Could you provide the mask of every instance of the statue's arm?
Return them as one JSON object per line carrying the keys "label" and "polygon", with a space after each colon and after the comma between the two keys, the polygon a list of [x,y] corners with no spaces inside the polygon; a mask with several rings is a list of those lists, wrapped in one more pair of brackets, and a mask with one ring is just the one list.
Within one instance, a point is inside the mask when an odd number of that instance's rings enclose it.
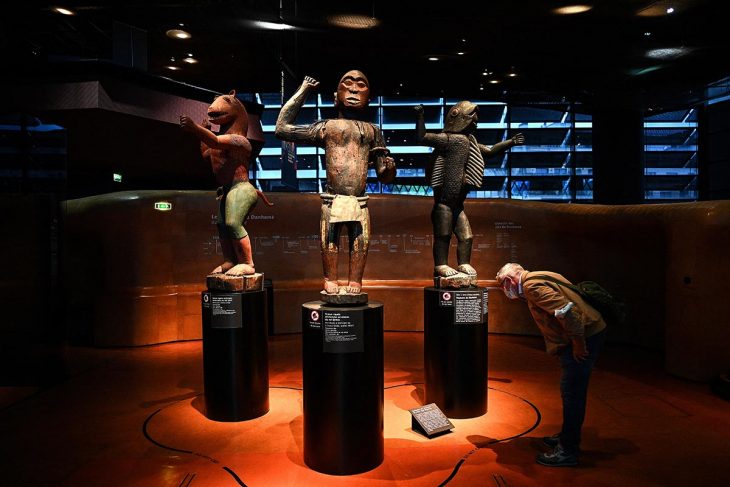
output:
{"label": "statue's arm", "polygon": [[496,156],[500,154],[506,150],[514,146],[524,144],[525,139],[523,134],[519,133],[511,138],[504,141],[498,143],[490,147],[479,143],[479,147],[482,153],[486,157],[492,157]]}
{"label": "statue's arm", "polygon": [[445,147],[448,142],[448,138],[446,134],[442,133],[435,134],[433,133],[427,133],[424,118],[424,110],[423,105],[417,105],[414,109],[417,115],[416,124],[417,139],[420,144],[432,147],[439,148]]}
{"label": "statue's arm", "polygon": [[211,148],[221,150],[235,148],[242,148],[250,152],[252,147],[244,135],[232,135],[226,134],[218,136],[207,127],[197,124],[189,117],[185,115],[180,115],[180,125],[182,129],[195,135],[201,142],[201,153],[205,158]]}
{"label": "statue's arm", "polygon": [[310,77],[305,77],[303,82],[297,91],[283,106],[277,119],[275,130],[275,134],[277,138],[288,141],[303,141],[314,142],[312,125],[306,126],[300,126],[294,125],[295,120],[305,101],[309,93],[314,90],[319,86],[319,82]]}
{"label": "statue's arm", "polygon": [[383,135],[379,127],[373,125],[375,132],[375,147],[370,150],[370,155],[371,161],[374,159],[376,174],[379,181],[386,184],[390,183],[396,178],[396,165],[394,159],[389,156],[390,151],[385,146]]}

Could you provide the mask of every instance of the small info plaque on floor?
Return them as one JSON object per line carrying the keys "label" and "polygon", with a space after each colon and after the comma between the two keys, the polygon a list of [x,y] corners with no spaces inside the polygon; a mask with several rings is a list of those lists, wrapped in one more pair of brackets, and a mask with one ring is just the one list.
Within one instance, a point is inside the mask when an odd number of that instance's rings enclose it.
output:
{"label": "small info plaque on floor", "polygon": [[430,438],[443,433],[448,432],[455,427],[434,402],[420,407],[408,410],[412,415],[412,429]]}

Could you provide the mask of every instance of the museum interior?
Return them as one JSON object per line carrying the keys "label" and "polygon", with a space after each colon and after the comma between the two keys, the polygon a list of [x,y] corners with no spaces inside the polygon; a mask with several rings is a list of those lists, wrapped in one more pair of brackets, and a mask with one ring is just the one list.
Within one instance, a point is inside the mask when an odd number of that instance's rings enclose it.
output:
{"label": "museum interior", "polygon": [[[0,486],[554,486],[730,486],[730,326],[721,279],[730,272],[730,46],[726,2],[718,0],[493,0],[481,2],[249,0],[118,2],[17,2],[2,8],[0,44],[4,67],[0,83],[0,270]],[[562,431],[561,359],[549,354],[528,294],[513,300],[497,272],[509,262],[531,271],[555,272],[574,283],[596,281],[621,305],[622,316],[604,320],[606,341],[591,374],[577,466],[555,468],[535,462],[549,451],[541,439]],[[574,311],[571,304],[548,315],[556,324]]]}

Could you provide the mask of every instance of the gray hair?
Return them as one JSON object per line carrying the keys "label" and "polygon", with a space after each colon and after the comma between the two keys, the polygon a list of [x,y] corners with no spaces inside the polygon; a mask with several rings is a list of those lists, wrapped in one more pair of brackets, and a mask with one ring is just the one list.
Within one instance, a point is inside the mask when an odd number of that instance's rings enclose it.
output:
{"label": "gray hair", "polygon": [[512,276],[516,277],[517,274],[525,270],[520,264],[516,263],[507,263],[501,268],[499,270],[496,276],[496,280],[501,284],[504,278],[508,276]]}

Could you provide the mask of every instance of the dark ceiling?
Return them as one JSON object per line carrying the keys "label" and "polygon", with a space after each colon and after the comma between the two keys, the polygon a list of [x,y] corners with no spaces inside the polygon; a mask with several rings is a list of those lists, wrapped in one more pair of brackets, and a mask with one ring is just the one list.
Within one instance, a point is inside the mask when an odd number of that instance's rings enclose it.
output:
{"label": "dark ceiling", "polygon": [[[145,31],[134,49],[148,49],[148,75],[162,76],[217,91],[279,92],[283,70],[288,85],[296,84],[305,73],[322,80],[322,91],[328,99],[342,73],[354,67],[363,70],[369,77],[376,94],[443,95],[455,97],[493,97],[545,94],[587,101],[608,92],[638,94],[644,104],[701,99],[704,84],[730,75],[730,41],[725,0],[611,0],[570,2],[593,6],[588,12],[560,16],[552,10],[569,2],[549,0],[492,0],[476,2],[452,1],[433,2],[388,0],[350,2],[287,0],[277,1],[245,1],[68,2],[62,5],[75,10],[76,16],[64,16],[53,11],[49,5],[22,5],[3,16],[1,41],[4,55],[18,75],[49,75],[75,68],[110,63],[114,56],[115,21]],[[351,29],[332,26],[326,18],[342,14],[358,14],[378,19],[381,25],[370,29]],[[251,25],[254,20],[287,23],[295,29],[285,31],[266,30]],[[648,49],[681,47],[684,53],[670,52],[668,58],[654,59],[647,56]],[[186,40],[169,39],[165,32],[182,24],[193,36]],[[191,53],[200,62],[192,66],[179,61]],[[177,72],[165,68],[171,64],[182,67]],[[512,69],[518,76],[506,77]]]}

